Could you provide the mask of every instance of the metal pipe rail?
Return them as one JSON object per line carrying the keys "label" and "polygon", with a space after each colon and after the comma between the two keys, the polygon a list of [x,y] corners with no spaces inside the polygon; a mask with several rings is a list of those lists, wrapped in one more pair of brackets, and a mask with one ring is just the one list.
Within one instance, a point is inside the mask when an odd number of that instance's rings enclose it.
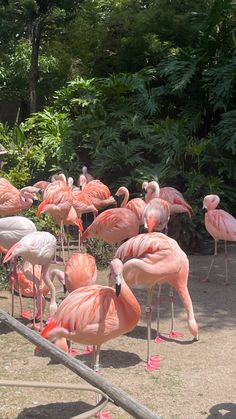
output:
{"label": "metal pipe rail", "polygon": [[52,357],[85,380],[91,385],[99,389],[108,396],[111,402],[122,408],[135,418],[140,419],[160,419],[162,418],[150,410],[145,406],[111,382],[95,373],[95,372],[78,360],[73,358],[59,349],[54,345],[40,336],[34,331],[28,328],[4,311],[0,309],[0,321],[4,323],[12,328],[35,345],[49,353]]}
{"label": "metal pipe rail", "polygon": [[87,386],[68,384],[61,385],[57,383],[44,383],[32,381],[18,381],[4,380],[0,380],[0,386],[5,387],[18,387],[41,388],[60,389],[67,390],[71,390],[88,391],[97,393],[100,396],[102,396],[102,398],[95,407],[86,412],[72,417],[71,419],[88,419],[100,412],[104,409],[107,404],[110,400],[109,400],[108,396],[99,390],[91,386]]}

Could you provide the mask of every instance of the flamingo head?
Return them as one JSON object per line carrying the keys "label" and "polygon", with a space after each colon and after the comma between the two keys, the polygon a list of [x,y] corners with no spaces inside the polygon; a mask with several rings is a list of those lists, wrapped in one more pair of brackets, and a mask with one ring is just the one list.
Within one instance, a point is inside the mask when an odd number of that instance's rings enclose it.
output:
{"label": "flamingo head", "polygon": [[45,212],[46,206],[50,203],[46,200],[42,201],[38,207],[36,215],[38,216],[43,213]]}
{"label": "flamingo head", "polygon": [[205,209],[206,211],[213,210],[217,207],[220,201],[220,200],[219,196],[215,195],[208,195],[204,197],[203,204],[203,210]]}
{"label": "flamingo head", "polygon": [[121,260],[117,258],[116,258],[112,260],[110,264],[110,273],[109,278],[111,282],[112,279],[115,283],[115,289],[116,295],[118,298],[121,292],[121,288],[123,276],[123,264]]}

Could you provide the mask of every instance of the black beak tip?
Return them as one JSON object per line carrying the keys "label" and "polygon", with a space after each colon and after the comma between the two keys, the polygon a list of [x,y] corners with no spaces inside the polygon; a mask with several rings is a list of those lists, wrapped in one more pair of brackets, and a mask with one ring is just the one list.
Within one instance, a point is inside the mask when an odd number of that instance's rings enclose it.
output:
{"label": "black beak tip", "polygon": [[207,209],[205,208],[202,209],[203,214],[205,214],[207,211]]}
{"label": "black beak tip", "polygon": [[115,287],[116,292],[116,296],[119,297],[121,290],[121,285],[116,284]]}

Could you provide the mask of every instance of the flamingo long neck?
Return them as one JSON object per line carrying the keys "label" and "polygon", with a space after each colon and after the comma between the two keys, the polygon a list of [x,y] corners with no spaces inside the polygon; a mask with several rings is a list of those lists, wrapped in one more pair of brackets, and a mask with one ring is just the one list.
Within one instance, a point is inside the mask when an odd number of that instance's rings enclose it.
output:
{"label": "flamingo long neck", "polygon": [[157,272],[156,265],[146,263],[146,262],[140,259],[133,258],[124,263],[124,268],[123,272],[125,278],[126,274],[128,274],[130,270],[135,269],[139,269],[142,271],[151,275],[153,275],[157,276]]}
{"label": "flamingo long neck", "polygon": [[50,314],[50,316],[53,316],[57,308],[56,299],[56,290],[54,285],[51,279],[50,274],[48,271],[49,269],[49,263],[48,265],[44,265],[42,269],[42,273],[44,281],[44,282],[48,287],[50,289],[51,297],[49,310]]}
{"label": "flamingo long neck", "polygon": [[126,207],[127,202],[128,204],[129,197],[129,193],[128,189],[124,187],[123,189],[122,187],[122,194],[124,194],[124,197],[122,202],[121,205],[122,208]]}
{"label": "flamingo long neck", "polygon": [[141,314],[141,309],[139,304],[136,298],[127,284],[124,279],[125,278],[122,278],[121,285],[121,290],[120,294],[118,298],[124,301],[124,305],[127,311],[127,321],[129,321],[133,323],[138,322],[139,319]]}
{"label": "flamingo long neck", "polygon": [[188,327],[191,334],[197,339],[198,339],[198,326],[195,319],[192,302],[187,286],[186,284],[185,286],[175,287],[175,288],[178,293],[181,300],[185,308],[186,314],[187,312],[187,317]]}
{"label": "flamingo long neck", "polygon": [[26,209],[30,207],[33,203],[33,199],[31,194],[29,192],[22,190],[20,192],[20,196],[22,205],[22,209],[24,208]]}

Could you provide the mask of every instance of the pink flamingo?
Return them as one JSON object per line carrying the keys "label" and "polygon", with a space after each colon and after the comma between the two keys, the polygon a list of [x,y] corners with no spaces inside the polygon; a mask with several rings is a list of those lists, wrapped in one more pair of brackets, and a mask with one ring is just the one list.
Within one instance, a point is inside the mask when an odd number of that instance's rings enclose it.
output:
{"label": "pink flamingo", "polygon": [[149,360],[149,350],[151,334],[151,305],[153,289],[156,283],[168,283],[175,288],[181,299],[185,308],[187,314],[189,331],[194,337],[198,341],[198,327],[195,318],[191,298],[188,291],[187,285],[189,269],[189,264],[187,256],[181,249],[176,241],[161,233],[154,232],[150,233],[141,234],[128,240],[119,247],[115,254],[115,258],[119,258],[124,263],[123,274],[125,280],[129,286],[139,286],[147,288],[147,301],[146,308],[147,330],[147,369],[153,369],[152,356]]}
{"label": "pink flamingo", "polygon": [[[55,287],[50,279],[49,275],[47,275],[49,267],[55,258],[56,246],[56,238],[50,233],[41,231],[41,232],[36,231],[28,234],[10,248],[4,258],[3,262],[5,263],[18,256],[21,256],[24,260],[29,262],[33,265],[42,265],[41,278],[48,287],[51,293],[51,297],[49,309],[50,315],[51,317],[57,309]],[[40,289],[41,298],[40,301],[40,330],[42,330],[42,315],[43,311],[42,286],[42,282],[41,280]]]}
{"label": "pink flamingo", "polygon": [[191,207],[185,200],[181,192],[176,189],[172,187],[168,187],[160,188],[158,182],[154,181],[149,182],[143,182],[142,187],[146,192],[145,199],[147,203],[154,198],[160,198],[168,202],[170,206],[170,214],[179,213],[188,213],[189,217],[191,217],[192,211]]}
{"label": "pink flamingo", "polygon": [[[6,217],[0,218],[0,242],[1,246],[8,250],[21,239],[28,234],[36,231],[36,227],[34,223],[26,217],[18,216],[12,216],[10,217]],[[10,278],[12,301],[12,317],[14,314],[14,296],[15,282],[17,282],[16,263],[15,257],[10,265]],[[23,303],[21,293],[19,289],[19,293],[21,312],[21,317],[30,318],[32,313],[23,310]]]}
{"label": "pink flamingo", "polygon": [[[69,294],[59,307],[52,320],[42,332],[42,336],[56,341],[56,345],[65,350],[66,348],[66,339],[86,345],[94,345],[94,350],[93,367],[95,372],[99,370],[100,347],[106,342],[130,331],[135,327],[140,318],[141,311],[139,303],[125,282],[122,275],[123,265],[120,260],[114,259],[110,265],[110,281],[114,281],[116,290],[110,287],[95,285],[80,288]],[[109,412],[102,412],[98,417],[109,417]]]}
{"label": "pink flamingo", "polygon": [[115,282],[116,291],[110,287],[98,285],[93,285],[79,288],[68,295],[62,302],[58,308],[52,320],[44,329],[42,333],[43,337],[55,340],[63,338],[87,345],[92,345],[96,347],[96,351],[94,364],[94,368],[97,372],[99,368],[99,355],[101,345],[106,342],[130,331],[135,327],[139,320],[141,312],[140,305],[124,280],[122,275],[123,265],[120,260],[114,259],[110,265],[110,280]]}
{"label": "pink flamingo", "polygon": [[166,229],[170,216],[170,207],[167,201],[164,200],[159,198],[155,198],[150,201],[150,202],[146,204],[144,209],[142,215],[144,226],[146,229],[147,227],[148,232],[158,231],[162,231]]}
{"label": "pink flamingo", "polygon": [[83,187],[83,192],[91,199],[92,203],[97,209],[98,210],[105,208],[111,205],[116,206],[116,202],[107,186],[99,180],[93,180],[86,184],[84,188]]}
{"label": "pink flamingo", "polygon": [[94,180],[94,178],[88,171],[87,167],[85,166],[83,166],[82,169],[82,173],[86,178],[87,183],[88,183]]}
{"label": "pink flamingo", "polygon": [[214,253],[207,275],[205,281],[209,281],[209,276],[212,268],[214,264],[215,259],[217,255],[217,242],[220,240],[225,240],[225,285],[229,285],[228,276],[228,268],[227,261],[228,257],[227,252],[227,241],[236,241],[236,219],[232,215],[225,211],[221,209],[216,209],[221,199],[216,195],[206,195],[203,201],[203,207],[206,211],[205,216],[205,227],[208,232],[213,238],[215,242],[215,246]]}
{"label": "pink flamingo", "polygon": [[[158,231],[163,232],[167,235],[168,224],[170,216],[170,207],[168,202],[162,199],[158,198],[153,198],[147,203],[145,208],[143,212],[143,216],[144,228],[147,228],[148,232]],[[162,342],[163,340],[160,336],[159,327],[160,329],[160,314],[161,296],[162,284],[160,283],[158,284],[157,305],[157,335],[155,340],[156,344]],[[170,337],[175,337],[182,336],[182,333],[177,332],[173,330],[174,326],[174,312],[173,291],[171,287],[169,294],[171,305],[171,330]]]}
{"label": "pink flamingo", "polygon": [[[71,255],[71,257],[65,266],[65,287],[69,293],[81,287],[87,286],[95,284],[97,277],[97,268],[95,258],[91,255],[87,253],[77,252]],[[84,354],[90,354],[94,349],[88,346],[84,350]],[[77,355],[79,353],[71,348],[69,353]]]}
{"label": "pink flamingo", "polygon": [[113,208],[104,211],[97,216],[91,224],[84,232],[82,235],[81,240],[82,241],[86,238],[97,238],[103,240],[107,243],[111,244],[115,244],[119,242],[126,239],[137,235],[139,231],[139,224],[138,220],[136,216],[131,210],[124,208]]}
{"label": "pink flamingo", "polygon": [[[36,320],[40,320],[41,299],[42,297],[42,315],[43,315],[46,303],[44,298],[50,291],[49,287],[44,283],[43,279],[41,279],[41,269],[42,269],[40,265],[33,265],[29,262],[25,261],[22,267],[17,267],[18,286],[14,287],[18,293],[20,288],[22,295],[29,297],[36,297],[36,302],[37,312],[35,315],[35,306],[34,309],[34,317]],[[64,273],[61,269],[54,268],[49,270],[49,274],[51,282],[54,282],[55,278],[59,280],[63,286],[65,291],[65,284]]]}
{"label": "pink flamingo", "polygon": [[75,187],[72,191],[72,201],[74,209],[75,209],[78,216],[80,218],[82,214],[84,214],[92,212],[95,218],[98,212],[97,208],[96,208],[92,202],[91,198],[85,193],[79,189]]}
{"label": "pink flamingo", "polygon": [[0,216],[11,216],[16,214],[23,210],[28,209],[32,206],[33,202],[37,198],[35,194],[39,189],[32,186],[28,186],[23,188],[19,190],[13,186],[10,182],[3,178],[0,178]]}
{"label": "pink flamingo", "polygon": [[[158,182],[154,181],[150,182],[143,182],[142,187],[146,192],[145,199],[146,202],[149,203],[154,199],[161,199],[161,203],[164,205],[163,201],[166,201],[169,205],[170,210],[170,214],[184,213],[188,213],[190,219],[192,214],[192,209],[190,205],[186,202],[181,192],[176,189],[172,187],[168,187],[160,188]],[[169,293],[169,297],[171,305],[171,323],[172,321],[170,337],[175,337],[182,336],[182,333],[177,332],[173,331],[174,313],[174,297],[173,288],[171,288]],[[158,317],[160,312],[161,292],[161,285],[159,285],[158,290],[157,304],[158,306]],[[162,341],[160,337],[157,336],[156,343]],[[168,228],[166,224],[165,231],[167,235]],[[159,316],[158,319],[159,322]]]}
{"label": "pink flamingo", "polygon": [[143,223],[143,219],[142,215],[146,204],[144,200],[140,198],[136,198],[129,200],[129,192],[127,188],[123,186],[119,188],[115,194],[117,196],[123,196],[123,200],[121,204],[121,208],[125,208],[129,209],[134,212],[137,217],[139,221],[139,224],[142,225]]}
{"label": "pink flamingo", "polygon": [[83,166],[82,168],[82,172],[78,179],[77,184],[77,185],[82,191],[86,184],[94,180],[94,178],[89,172],[88,174],[88,170],[86,166]]}
{"label": "pink flamingo", "polygon": [[78,227],[82,229],[82,225],[80,221],[76,216],[75,212],[71,212],[73,202],[72,195],[72,191],[65,181],[59,180],[55,180],[45,189],[43,197],[44,197],[43,201],[40,204],[37,211],[38,216],[43,212],[50,213],[55,221],[60,225],[60,233],[63,261],[65,264],[64,238],[64,223],[70,223],[70,216],[74,217],[74,222]]}
{"label": "pink flamingo", "polygon": [[80,287],[89,285],[93,285],[96,281],[97,277],[97,269],[95,259],[93,256],[87,253],[75,252],[71,257],[65,266],[65,286],[69,293]]}

